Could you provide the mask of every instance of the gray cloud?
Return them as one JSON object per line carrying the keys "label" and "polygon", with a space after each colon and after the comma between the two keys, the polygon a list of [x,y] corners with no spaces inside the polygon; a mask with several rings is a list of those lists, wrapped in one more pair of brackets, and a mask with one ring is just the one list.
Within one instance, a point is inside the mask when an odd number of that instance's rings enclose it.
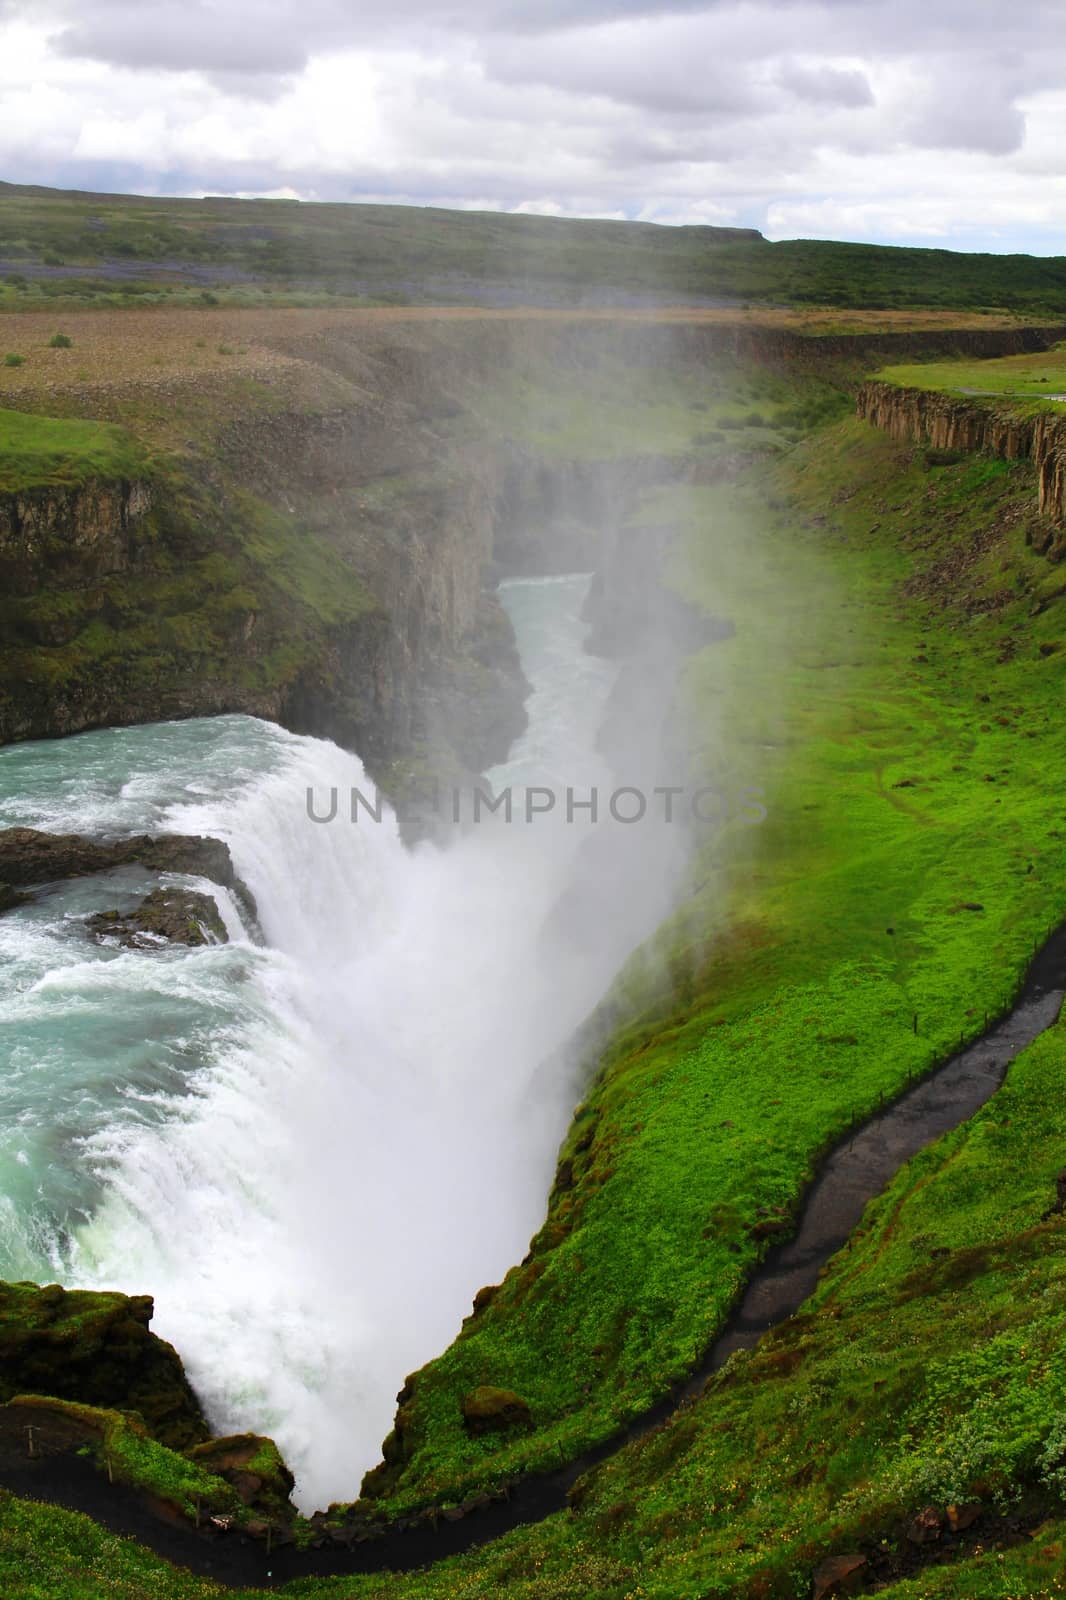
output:
{"label": "gray cloud", "polygon": [[849,108],[856,108],[874,105],[874,96],[868,78],[863,70],[845,69],[826,65],[808,66],[796,61],[787,61],[780,69],[777,80],[782,87],[803,100]]}
{"label": "gray cloud", "polygon": [[[99,186],[94,174],[122,174],[109,185],[167,192],[289,189],[313,197],[396,196],[405,200],[738,221],[904,237],[994,223],[992,214],[1042,225],[1054,180],[1066,178],[1050,93],[1066,90],[1066,20],[1058,0],[1029,0],[1023,18],[995,0],[682,0],[667,5],[616,0],[360,0],[144,0],[0,0],[0,164],[8,175]],[[20,70],[4,35],[13,17],[41,36],[40,53]]]}

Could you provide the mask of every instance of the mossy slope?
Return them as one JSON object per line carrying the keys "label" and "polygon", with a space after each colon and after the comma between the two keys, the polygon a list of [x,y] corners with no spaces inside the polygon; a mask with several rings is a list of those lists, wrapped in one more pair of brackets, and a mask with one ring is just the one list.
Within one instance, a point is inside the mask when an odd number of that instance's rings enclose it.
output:
{"label": "mossy slope", "polygon": [[[776,1222],[785,1223],[827,1142],[1004,1007],[1037,940],[1062,911],[1066,858],[1059,799],[1066,747],[1058,711],[1062,619],[1054,570],[1023,541],[1033,488],[1027,467],[979,460],[937,470],[858,423],[845,423],[798,448],[776,472],[744,488],[670,489],[656,503],[689,531],[676,576],[690,598],[734,618],[737,635],[692,659],[687,688],[698,731],[697,772],[732,792],[761,787],[769,815],[760,828],[738,820],[702,845],[693,871],[696,893],[614,997],[636,1020],[612,1042],[575,1120],[545,1225],[530,1253],[406,1394],[387,1472],[371,1484],[390,1506],[462,1495],[533,1465],[550,1465],[640,1410],[706,1348]],[[531,1405],[534,1432],[472,1441],[461,1426],[461,1396],[483,1382],[513,1389]]]}

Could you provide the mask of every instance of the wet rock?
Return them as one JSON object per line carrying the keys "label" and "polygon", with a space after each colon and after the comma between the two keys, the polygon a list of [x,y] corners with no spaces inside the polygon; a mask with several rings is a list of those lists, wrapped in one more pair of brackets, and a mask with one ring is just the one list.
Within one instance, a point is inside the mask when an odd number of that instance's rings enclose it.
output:
{"label": "wet rock", "polygon": [[0,830],[0,879],[11,885],[28,885],[86,876],[135,862],[155,870],[200,875],[231,889],[243,890],[226,843],[213,837],[189,835],[135,835],[115,840],[101,840],[78,834],[58,834],[22,827]]}
{"label": "wet rock", "polygon": [[530,1425],[531,1419],[528,1404],[514,1392],[482,1384],[462,1397],[461,1409],[464,1426],[470,1434],[476,1436],[491,1432],[505,1431],[513,1427]]}
{"label": "wet rock", "polygon": [[127,948],[144,948],[164,942],[195,947],[213,943],[226,943],[228,936],[214,900],[208,895],[176,888],[161,888],[152,891],[137,907],[127,913],[111,910],[90,916],[87,927],[97,939],[115,938]]}
{"label": "wet rock", "polygon": [[151,1297],[64,1290],[60,1285],[0,1284],[0,1403],[20,1394],[35,1394],[97,1407],[137,1411],[154,1437],[174,1449],[182,1449],[205,1438],[209,1431],[175,1349],[148,1330],[154,1306]]}
{"label": "wet rock", "polygon": [[770,1215],[749,1228],[749,1235],[753,1240],[762,1241],[778,1237],[789,1225],[789,1219],[786,1214]]}
{"label": "wet rock", "polygon": [[828,1597],[841,1596],[855,1592],[861,1581],[863,1570],[867,1565],[867,1558],[860,1553],[850,1553],[830,1557],[820,1563],[813,1573],[813,1600],[828,1600]]}
{"label": "wet rock", "polygon": [[0,914],[29,902],[33,897],[15,889],[9,884],[5,882],[0,882]]}
{"label": "wet rock", "polygon": [[200,876],[231,890],[251,923],[257,917],[254,898],[235,870],[227,844],[210,836],[180,835],[136,835],[116,840],[100,840],[77,834],[56,834],[28,828],[0,829],[0,884],[22,887],[93,875],[135,863],[155,871]]}

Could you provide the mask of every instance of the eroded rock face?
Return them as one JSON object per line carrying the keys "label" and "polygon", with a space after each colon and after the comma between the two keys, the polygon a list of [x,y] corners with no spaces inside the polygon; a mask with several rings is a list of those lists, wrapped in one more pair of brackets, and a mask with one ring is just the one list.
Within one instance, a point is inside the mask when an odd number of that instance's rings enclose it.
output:
{"label": "eroded rock face", "polygon": [[150,1332],[152,1297],[65,1290],[57,1284],[43,1287],[30,1283],[0,1284],[0,1404],[19,1394],[37,1394],[94,1406],[138,1411],[153,1436],[171,1448],[184,1449],[208,1437],[209,1430],[175,1348]]}
{"label": "eroded rock face", "polygon": [[1038,476],[1038,510],[1058,526],[1066,528],[1066,417],[1049,411],[1028,417],[962,397],[873,381],[862,384],[857,397],[857,415],[902,442],[923,442],[938,450],[970,452],[985,451],[1007,460],[1032,459]]}
{"label": "eroded rock face", "polygon": [[116,938],[126,948],[140,948],[156,944],[160,941],[194,947],[227,942],[228,936],[217,907],[210,896],[187,890],[161,888],[152,891],[137,907],[126,913],[113,910],[99,913],[89,918],[87,927],[100,939]]}
{"label": "eroded rock face", "polygon": [[56,588],[96,581],[127,570],[136,560],[142,522],[152,505],[152,487],[146,482],[91,480],[79,486],[32,489],[16,495],[0,495],[0,577],[8,594],[33,594],[38,586],[41,567],[47,565],[50,583]]}

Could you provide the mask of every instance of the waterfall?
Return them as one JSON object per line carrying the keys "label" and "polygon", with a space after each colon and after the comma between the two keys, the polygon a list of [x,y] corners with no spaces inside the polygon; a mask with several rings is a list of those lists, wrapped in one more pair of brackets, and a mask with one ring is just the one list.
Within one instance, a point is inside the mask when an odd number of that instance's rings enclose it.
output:
{"label": "waterfall", "polygon": [[[275,1436],[294,1469],[303,1508],[355,1497],[363,1471],[377,1461],[402,1378],[448,1345],[480,1285],[500,1280],[541,1221],[559,1143],[577,1091],[567,1042],[636,938],[656,920],[654,905],[574,946],[548,930],[588,832],[559,818],[471,827],[450,844],[404,847],[392,812],[350,820],[349,794],[375,792],[357,756],[246,717],[82,736],[53,748],[47,785],[34,748],[0,759],[8,815],[27,822],[64,803],[63,826],[157,827],[224,838],[258,906],[262,943],[239,929],[233,904],[224,907],[238,938],[229,945],[154,953],[88,949],[79,912],[109,891],[83,882],[74,897],[17,914],[26,978],[0,1011],[0,1035],[16,1027],[55,1079],[78,1083],[80,1098],[65,1121],[49,1103],[43,1148],[28,1146],[17,1071],[10,1074],[0,1159],[8,1205],[22,1220],[20,1263],[38,1254],[35,1276],[156,1295],[156,1331],[177,1345],[216,1432],[258,1430]],[[529,732],[493,780],[603,781],[595,740],[613,669],[581,653],[583,580],[515,584],[510,600],[532,690]],[[327,824],[308,817],[308,789],[323,816],[336,789],[338,814]]]}

